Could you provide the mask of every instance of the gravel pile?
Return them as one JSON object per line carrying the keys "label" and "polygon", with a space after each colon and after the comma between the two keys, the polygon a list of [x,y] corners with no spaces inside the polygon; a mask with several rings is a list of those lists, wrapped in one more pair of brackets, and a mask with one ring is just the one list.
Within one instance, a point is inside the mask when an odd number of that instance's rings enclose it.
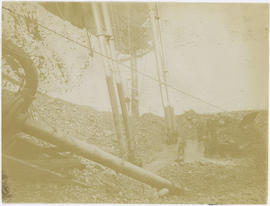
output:
{"label": "gravel pile", "polygon": [[[81,169],[73,169],[65,172],[77,180],[87,183],[91,187],[85,188],[62,181],[40,178],[40,182],[33,181],[31,178],[26,178],[22,181],[14,181],[13,179],[7,178],[9,189],[11,196],[5,201],[9,202],[74,203],[203,203],[210,204],[233,203],[265,203],[266,199],[267,168],[266,159],[266,155],[258,161],[258,157],[240,158],[242,159],[230,158],[229,160],[219,159],[215,162],[178,163],[174,162],[167,164],[156,173],[186,188],[187,192],[179,196],[165,195],[161,198],[157,190],[146,185],[98,164],[80,157],[75,157],[85,164],[87,168]],[[99,112],[90,107],[71,104],[64,101],[39,94],[31,109],[32,117],[45,122],[63,133],[63,135],[72,136],[87,142],[94,144],[105,151],[119,156],[118,144],[115,133],[111,114],[106,112]],[[161,118],[152,114],[145,114],[137,118],[130,119],[131,128],[136,144],[136,157],[142,160],[144,166],[152,162],[154,154],[165,151],[166,145],[166,136],[164,122]],[[266,113],[260,112],[256,120],[256,125],[262,133],[265,129],[267,124],[267,118]],[[202,121],[209,116],[196,114]],[[183,115],[177,118],[183,119]]]}

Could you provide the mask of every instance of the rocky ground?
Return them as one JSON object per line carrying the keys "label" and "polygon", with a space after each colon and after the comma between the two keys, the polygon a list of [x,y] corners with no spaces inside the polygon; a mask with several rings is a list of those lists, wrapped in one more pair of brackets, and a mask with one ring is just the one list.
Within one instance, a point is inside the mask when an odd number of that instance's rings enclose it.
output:
{"label": "rocky ground", "polygon": [[[35,178],[30,171],[27,178],[17,179],[7,176],[6,180],[8,185],[9,195],[4,201],[9,203],[14,202],[69,203],[195,203],[216,204],[233,203],[244,204],[251,203],[262,204],[266,202],[267,194],[267,160],[266,151],[261,155],[248,155],[237,157],[228,156],[224,157],[207,157],[198,162],[188,162],[180,163],[174,161],[176,157],[176,150],[175,145],[166,145],[166,135],[163,119],[152,114],[145,114],[136,119],[131,119],[132,133],[136,141],[136,156],[143,162],[143,167],[184,187],[187,191],[180,196],[172,195],[160,196],[156,189],[95,163],[76,156],[74,158],[86,165],[85,169],[73,169],[61,172],[67,173],[70,177],[86,183],[90,187],[82,187],[66,181],[39,176]],[[32,107],[32,118],[47,122],[47,124],[55,127],[65,135],[75,137],[83,141],[94,144],[105,151],[119,156],[117,140],[114,132],[111,113],[97,111],[89,107],[76,105],[39,94]],[[260,112],[256,119],[256,127],[260,132],[263,139],[267,140],[267,112]],[[229,115],[241,119],[245,112],[237,112]],[[197,114],[197,118],[206,118]],[[182,115],[177,118],[186,118]]]}

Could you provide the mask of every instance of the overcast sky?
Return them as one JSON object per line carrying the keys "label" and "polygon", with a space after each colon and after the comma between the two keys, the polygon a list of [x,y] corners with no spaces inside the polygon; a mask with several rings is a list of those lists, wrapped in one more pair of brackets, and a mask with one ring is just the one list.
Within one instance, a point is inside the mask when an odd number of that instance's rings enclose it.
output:
{"label": "overcast sky", "polygon": [[[162,22],[167,22],[164,32],[164,36],[167,43],[166,48],[168,60],[170,83],[180,89],[204,100],[228,110],[261,109],[267,109],[268,77],[268,8],[266,4],[224,4],[172,3],[164,3],[159,5]],[[89,105],[101,110],[107,110],[110,108],[108,98],[107,91],[102,70],[93,71],[85,80],[80,87],[60,97],[75,103]],[[162,114],[161,104],[159,92],[157,84],[146,78],[140,77],[140,103],[142,112],[147,111]],[[193,109],[198,112],[217,112],[219,111],[199,101],[176,92],[171,91],[171,99],[177,113],[181,113],[186,110]],[[139,61],[139,69],[152,75],[156,75],[154,54],[150,53]],[[100,60],[96,59],[93,65],[100,68]],[[89,91],[90,88],[95,88],[93,92]]]}
{"label": "overcast sky", "polygon": [[[192,94],[222,107],[228,110],[251,109],[258,108],[267,108],[268,72],[268,6],[264,4],[174,4],[169,6],[163,4],[161,16],[168,19],[167,35],[168,37],[168,60],[172,83]],[[181,97],[177,96],[177,107],[181,107]],[[200,108],[203,110],[209,109],[207,108]]]}

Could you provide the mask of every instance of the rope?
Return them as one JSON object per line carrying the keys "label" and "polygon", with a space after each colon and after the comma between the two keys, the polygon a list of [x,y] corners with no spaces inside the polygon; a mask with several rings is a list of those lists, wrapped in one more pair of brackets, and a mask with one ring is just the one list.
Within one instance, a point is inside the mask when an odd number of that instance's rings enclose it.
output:
{"label": "rope", "polygon": [[[184,95],[199,101],[205,104],[217,109],[218,110],[223,111],[225,112],[226,110],[221,107],[214,104],[208,102],[200,98],[188,93],[173,86],[169,84],[162,82],[160,83]],[[84,45],[79,42],[59,33],[39,23],[37,23],[38,25],[46,30],[47,30],[72,42],[80,46],[89,50],[90,49],[89,47]],[[117,63],[122,66],[126,69],[131,70],[131,67],[120,62],[97,51],[93,49],[93,52],[111,61],[113,61]],[[137,70],[137,73],[150,79],[154,81],[159,83],[159,81],[155,78],[150,75],[143,72],[141,72]],[[2,7],[3,9],[20,17],[24,18],[26,17],[13,11],[5,7]]]}

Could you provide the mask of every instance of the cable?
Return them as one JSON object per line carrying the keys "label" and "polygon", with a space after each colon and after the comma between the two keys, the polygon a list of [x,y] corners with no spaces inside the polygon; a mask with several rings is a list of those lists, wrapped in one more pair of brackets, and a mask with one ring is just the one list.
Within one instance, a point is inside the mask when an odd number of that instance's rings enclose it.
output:
{"label": "cable", "polygon": [[[163,82],[160,82],[162,84],[182,94],[197,100],[204,103],[205,104],[222,111],[226,112],[226,110],[221,107],[208,102],[198,97],[193,96],[193,95],[179,89],[173,86]],[[89,47],[82,44],[74,40],[47,27],[38,23],[37,23],[39,26],[49,31],[78,45],[89,50]],[[123,68],[131,70],[130,66],[124,64],[118,61],[99,52],[93,49],[93,52],[111,61],[113,61],[117,63],[122,66],[123,66]],[[141,72],[137,70],[136,72],[141,75],[146,77],[154,81],[160,83],[158,82],[160,81],[150,75],[143,72]],[[7,11],[23,18],[25,18],[26,17],[13,11],[5,7],[1,7],[5,10],[7,10]]]}

